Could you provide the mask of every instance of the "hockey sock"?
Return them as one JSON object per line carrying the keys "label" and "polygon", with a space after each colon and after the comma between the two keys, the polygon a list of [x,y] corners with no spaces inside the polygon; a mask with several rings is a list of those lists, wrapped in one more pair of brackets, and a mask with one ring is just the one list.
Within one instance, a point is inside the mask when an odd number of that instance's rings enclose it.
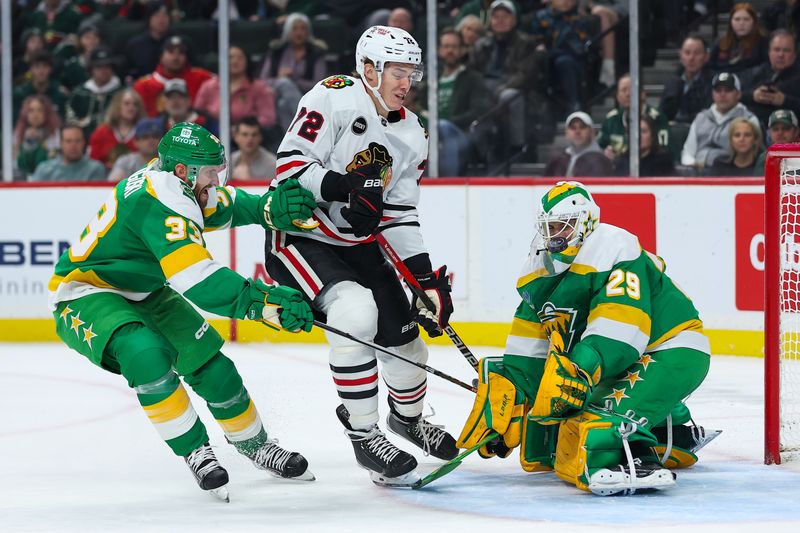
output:
{"label": "hockey sock", "polygon": [[[388,357],[378,354],[383,364],[382,376],[387,386],[389,403],[393,412],[408,418],[417,418],[422,413],[427,385],[427,374],[418,368],[407,364],[395,358]],[[427,348],[422,340],[418,337],[408,343],[394,348],[399,353],[410,360],[426,363],[428,356]]]}
{"label": "hockey sock", "polygon": [[209,410],[222,428],[228,441],[235,446],[240,453],[249,457],[267,441],[267,434],[256,408],[242,382],[241,378],[232,361],[221,353],[218,353],[204,365],[194,372],[185,376],[186,381],[196,393],[206,400]]}
{"label": "hockey sock", "polygon": [[120,328],[112,335],[105,352],[119,363],[121,372],[135,392],[141,405],[157,431],[176,455],[183,457],[209,440],[205,428],[191,405],[189,398],[178,377],[172,369],[174,358],[174,351],[160,335],[139,323],[131,323]]}

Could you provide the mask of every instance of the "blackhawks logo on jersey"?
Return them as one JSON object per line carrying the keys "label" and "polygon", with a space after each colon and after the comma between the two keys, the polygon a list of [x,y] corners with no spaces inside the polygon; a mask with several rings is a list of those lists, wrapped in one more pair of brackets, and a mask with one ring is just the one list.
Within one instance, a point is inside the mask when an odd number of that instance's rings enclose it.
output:
{"label": "blackhawks logo on jersey", "polygon": [[552,331],[557,331],[561,335],[565,342],[565,349],[569,350],[571,348],[574,334],[574,327],[577,310],[570,308],[560,308],[556,307],[550,302],[546,302],[537,313],[542,324],[549,338]]}
{"label": "blackhawks logo on jersey", "polygon": [[329,89],[340,89],[348,86],[352,86],[354,81],[341,75],[334,75],[324,79],[321,83],[321,85]]}
{"label": "blackhawks logo on jersey", "polygon": [[383,181],[383,187],[386,188],[392,179],[392,171],[391,166],[393,162],[393,158],[386,147],[378,143],[372,142],[366,149],[362,150],[355,154],[352,160],[346,167],[346,171],[350,172],[362,166],[373,163],[380,165],[384,165],[385,169],[381,174]]}

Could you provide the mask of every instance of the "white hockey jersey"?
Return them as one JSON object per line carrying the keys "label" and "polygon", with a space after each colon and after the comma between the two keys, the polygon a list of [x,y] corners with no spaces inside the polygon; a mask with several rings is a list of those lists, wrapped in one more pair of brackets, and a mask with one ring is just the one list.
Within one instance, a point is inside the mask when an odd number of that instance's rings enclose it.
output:
{"label": "white hockey jersey", "polygon": [[297,178],[302,186],[313,193],[318,204],[313,217],[320,225],[315,230],[296,234],[339,246],[350,246],[372,241],[374,237],[356,238],[349,224],[341,215],[342,202],[326,202],[321,195],[321,183],[328,171],[344,174],[360,166],[374,162],[390,164],[392,171],[384,181],[384,209],[380,230],[403,260],[426,251],[420,233],[416,207],[419,199],[419,182],[427,161],[428,135],[415,114],[404,108],[390,114],[389,120],[380,116],[361,79],[340,75],[327,78],[314,86],[300,101],[297,116],[289,128],[278,150],[276,175],[273,186],[286,179]]}

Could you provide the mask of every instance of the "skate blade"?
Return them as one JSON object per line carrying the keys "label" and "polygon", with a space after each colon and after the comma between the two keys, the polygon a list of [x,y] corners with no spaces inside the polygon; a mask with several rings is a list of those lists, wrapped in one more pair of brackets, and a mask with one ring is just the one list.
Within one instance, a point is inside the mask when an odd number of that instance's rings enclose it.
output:
{"label": "skate blade", "polygon": [[603,496],[618,495],[629,495],[638,492],[648,492],[654,490],[661,490],[669,488],[676,484],[675,476],[669,469],[661,469],[644,478],[636,478],[632,483],[629,475],[621,472],[609,471],[599,471],[592,476],[588,485],[589,491],[597,495]]}
{"label": "skate blade", "polygon": [[412,471],[406,474],[392,478],[384,476],[374,471],[370,471],[371,480],[377,485],[393,488],[413,488],[421,479],[420,475],[415,471]]}
{"label": "skate blade", "polygon": [[230,501],[228,488],[224,485],[215,489],[210,489],[206,491],[222,501],[229,503]]}
{"label": "skate blade", "polygon": [[302,474],[298,476],[294,477],[284,477],[277,474],[273,472],[268,470],[268,471],[272,476],[282,480],[297,481],[301,481],[306,482],[315,481],[315,477],[313,473],[309,469],[305,469],[307,470]]}
{"label": "skate blade", "polygon": [[705,430],[704,435],[698,439],[696,445],[689,450],[695,454],[713,440],[719,436],[722,432],[722,430]]}

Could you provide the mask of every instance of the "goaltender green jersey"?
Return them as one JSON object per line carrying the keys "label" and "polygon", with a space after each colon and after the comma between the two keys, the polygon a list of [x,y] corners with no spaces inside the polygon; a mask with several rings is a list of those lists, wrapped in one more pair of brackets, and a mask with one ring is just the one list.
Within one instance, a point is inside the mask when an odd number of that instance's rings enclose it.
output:
{"label": "goaltender green jersey", "polygon": [[48,286],[50,307],[53,311],[59,302],[72,300],[95,292],[112,292],[132,301],[140,301],[167,284],[204,310],[228,317],[243,318],[252,301],[247,292],[248,283],[246,279],[213,259],[206,247],[203,231],[248,224],[265,224],[262,215],[262,197],[231,187],[218,187],[209,191],[209,201],[206,209],[200,209],[191,188],[170,172],[157,171],[147,167],[118,183],[78,238],[60,257]]}
{"label": "goaltender green jersey", "polygon": [[[544,249],[543,238],[538,234],[534,241],[516,288],[523,300],[517,308],[505,351],[505,355],[526,358],[545,359],[548,353],[550,332],[558,331],[571,358],[599,358],[602,376],[615,376],[634,363],[644,354],[670,348],[685,347],[710,353],[709,341],[702,331],[702,323],[691,300],[667,275],[664,261],[659,257],[642,249],[636,236],[620,228],[602,222],[586,239],[571,264],[555,266]],[[529,398],[535,397],[537,383],[520,382]]]}

